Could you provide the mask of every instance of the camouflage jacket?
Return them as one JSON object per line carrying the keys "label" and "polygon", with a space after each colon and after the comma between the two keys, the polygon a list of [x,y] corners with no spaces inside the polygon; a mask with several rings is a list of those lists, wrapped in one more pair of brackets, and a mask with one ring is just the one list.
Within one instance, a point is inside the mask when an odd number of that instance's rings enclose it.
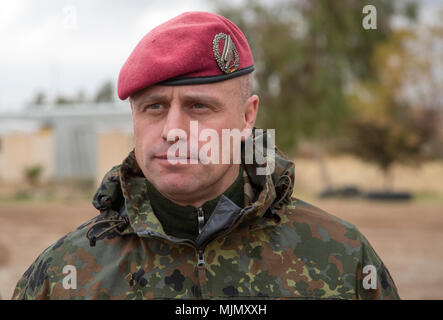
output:
{"label": "camouflage jacket", "polygon": [[[372,247],[355,226],[296,198],[291,197],[294,179],[294,164],[276,149],[275,170],[272,175],[256,175],[256,165],[243,164],[244,196],[245,207],[240,208],[223,195],[217,206],[195,241],[168,236],[163,230],[150,205],[146,192],[146,180],[137,165],[132,151],[122,164],[108,171],[92,202],[101,213],[46,249],[27,270],[19,280],[12,299],[261,299],[399,299],[397,289],[388,271]],[[369,274],[374,277],[369,290],[364,281]],[[372,272],[365,271],[364,266],[373,265]],[[63,270],[68,265],[75,271]]]}

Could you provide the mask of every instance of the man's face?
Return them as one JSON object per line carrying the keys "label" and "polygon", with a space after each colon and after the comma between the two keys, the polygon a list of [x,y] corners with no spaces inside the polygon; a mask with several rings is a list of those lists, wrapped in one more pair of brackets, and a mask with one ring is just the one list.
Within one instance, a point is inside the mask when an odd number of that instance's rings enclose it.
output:
{"label": "man's face", "polygon": [[[220,150],[220,160],[222,155],[222,129],[236,129],[243,130],[254,127],[258,104],[258,96],[253,96],[242,98],[242,77],[215,83],[199,85],[170,86],[156,85],[138,92],[131,97],[135,142],[135,153],[137,162],[145,176],[163,195],[181,204],[201,205],[198,199],[211,199],[222,193],[233,181],[238,173],[238,165],[215,163],[203,164],[200,161],[196,164],[189,164],[189,158],[194,158],[190,153],[190,140],[198,141],[198,150],[209,141],[199,141],[200,132],[205,129],[213,129],[218,133]],[[175,141],[168,141],[167,136],[171,129],[180,129],[187,134],[188,164],[173,164],[167,157],[168,150]],[[191,121],[197,121],[198,127],[197,136],[191,136]]]}

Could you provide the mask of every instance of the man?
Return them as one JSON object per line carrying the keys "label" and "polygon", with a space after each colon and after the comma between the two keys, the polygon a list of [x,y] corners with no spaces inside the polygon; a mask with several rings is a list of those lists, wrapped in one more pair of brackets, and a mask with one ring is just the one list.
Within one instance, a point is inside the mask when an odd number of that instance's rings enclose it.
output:
{"label": "man", "polygon": [[[218,298],[349,299],[398,299],[397,289],[388,271],[363,235],[352,225],[292,196],[295,165],[273,146],[269,134],[254,128],[258,107],[258,97],[251,94],[253,59],[248,43],[239,28],[224,17],[205,12],[189,12],[181,15],[155,28],[140,41],[122,68],[119,76],[118,91],[120,99],[129,98],[133,117],[135,148],[122,163],[108,171],[92,202],[100,212],[98,216],[67,235],[45,250],[19,280],[13,299],[205,299]],[[241,163],[235,162],[235,146],[215,143],[226,129],[241,133]],[[255,159],[250,161],[247,144],[252,143]],[[211,135],[211,152],[203,152]],[[213,132],[205,139],[200,139],[204,132]],[[218,161],[227,153],[227,161]],[[260,156],[267,161],[259,163]]]}

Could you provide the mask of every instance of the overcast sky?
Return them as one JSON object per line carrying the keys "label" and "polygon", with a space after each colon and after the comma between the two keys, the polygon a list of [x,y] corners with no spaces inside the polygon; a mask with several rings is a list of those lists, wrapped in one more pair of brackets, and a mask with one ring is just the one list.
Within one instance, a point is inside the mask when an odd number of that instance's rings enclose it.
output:
{"label": "overcast sky", "polygon": [[[15,0],[0,2],[0,111],[16,110],[32,99],[38,91],[45,92],[52,100],[57,93],[72,96],[82,89],[87,97],[91,97],[103,82],[109,80],[116,84],[119,70],[131,51],[142,37],[151,29],[161,23],[183,12],[196,10],[212,11],[208,1],[198,0],[164,1],[150,0],[112,1],[96,0],[92,1],[84,0]],[[426,20],[430,19],[438,7],[442,7],[440,0],[426,0],[422,16]]]}

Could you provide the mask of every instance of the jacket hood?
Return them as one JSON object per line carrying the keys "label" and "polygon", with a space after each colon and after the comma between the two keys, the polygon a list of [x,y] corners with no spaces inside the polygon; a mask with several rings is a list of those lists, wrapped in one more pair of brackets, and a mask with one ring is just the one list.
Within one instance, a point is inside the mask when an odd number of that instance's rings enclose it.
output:
{"label": "jacket hood", "polygon": [[[136,161],[134,150],[132,150],[122,164],[114,167],[105,175],[101,184],[93,198],[93,204],[100,212],[100,217],[95,221],[121,221],[125,220],[127,224],[121,234],[137,233],[139,236],[148,235],[153,231],[168,238],[154,213],[147,195],[146,180]],[[244,193],[246,215],[244,220],[251,221],[257,225],[278,223],[280,219],[280,213],[285,204],[289,204],[294,186],[295,168],[294,164],[274,146],[275,159],[267,158],[263,164],[259,165],[254,157],[252,162],[244,158],[244,144],[242,150],[242,157]],[[267,132],[260,129],[255,129],[250,139],[252,139],[255,152],[263,158],[267,156],[268,150],[266,144],[268,140]],[[264,175],[258,174],[258,168],[273,167],[274,171]],[[275,161],[272,165],[271,161]]]}

